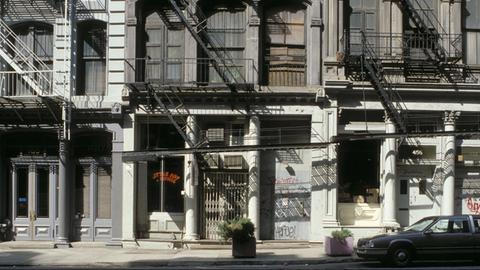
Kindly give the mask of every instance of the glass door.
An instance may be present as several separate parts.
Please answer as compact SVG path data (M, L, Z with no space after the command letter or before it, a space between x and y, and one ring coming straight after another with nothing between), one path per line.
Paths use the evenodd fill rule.
M54 166L30 164L12 165L11 177L13 190L13 223L16 240L50 240L54 239L54 218L55 187L54 183L56 178L55 177Z

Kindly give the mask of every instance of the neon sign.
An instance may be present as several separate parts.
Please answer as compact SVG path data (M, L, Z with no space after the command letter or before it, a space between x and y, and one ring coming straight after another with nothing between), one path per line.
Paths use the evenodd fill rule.
M152 179L157 182L168 182L174 184L181 178L178 174L171 172L160 172L160 171L154 173Z

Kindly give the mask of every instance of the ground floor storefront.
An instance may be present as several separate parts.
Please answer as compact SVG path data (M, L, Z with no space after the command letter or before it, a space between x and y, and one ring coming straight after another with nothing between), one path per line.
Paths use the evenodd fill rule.
M121 174L113 172L115 167L121 167L121 159L112 154L112 147L117 144L116 139L121 132L121 127L115 123L94 127L84 127L75 129L69 142L59 140L58 129L41 128L7 129L0 134L0 191L1 209L0 213L1 223L9 225L11 231L6 240L40 240L57 242L61 236L60 231L65 228L66 242L75 241L100 241L107 242L112 240L113 217L122 210L115 207L114 200L118 200L114 193L114 186L121 183ZM60 211L66 211L63 219Z

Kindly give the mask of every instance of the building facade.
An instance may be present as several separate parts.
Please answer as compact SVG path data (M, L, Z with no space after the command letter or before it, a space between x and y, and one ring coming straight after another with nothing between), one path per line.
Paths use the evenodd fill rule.
M409 225L426 215L476 213L480 210L478 155L479 103L474 99L480 87L476 78L478 17L480 5L477 1L390 0L235 1L187 0L36 1L1 1L0 96L0 218L12 220L13 238L17 240L51 240L63 245L73 241L103 241L112 245L129 245L143 239L218 239L216 231L218 222L245 215L255 222L257 239L320 241L333 230L349 227L357 237Z

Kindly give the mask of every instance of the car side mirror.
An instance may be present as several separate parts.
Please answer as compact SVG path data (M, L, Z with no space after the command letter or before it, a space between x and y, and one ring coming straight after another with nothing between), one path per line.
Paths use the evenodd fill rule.
M426 235L430 235L434 232L430 229L427 230L423 233Z

